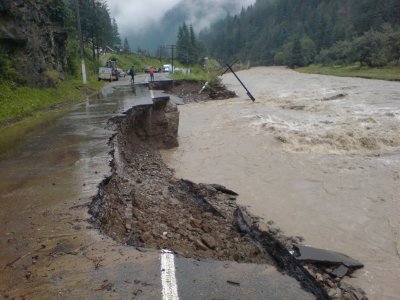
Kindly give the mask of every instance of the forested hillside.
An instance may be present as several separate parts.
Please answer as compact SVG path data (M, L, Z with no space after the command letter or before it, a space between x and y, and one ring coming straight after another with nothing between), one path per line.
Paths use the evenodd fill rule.
M293 67L307 65L312 63L335 64L347 64L355 62L370 66L383 66L400 58L400 0L293 0L257 0L254 5L234 16L228 16L224 19L212 25L209 29L202 31L199 37L207 46L210 56L216 57L223 62L230 62L235 60L250 61L252 65L286 64Z
M13 1L5 0L0 0L0 81L10 81L20 85L53 86L55 82L69 75L79 74L79 40L77 36L76 0L39 0L35 1L17 0ZM83 39L86 47L91 50L87 52L89 58L95 61L95 49L120 44L117 24L110 17L107 6L104 1L96 0L79 0Z

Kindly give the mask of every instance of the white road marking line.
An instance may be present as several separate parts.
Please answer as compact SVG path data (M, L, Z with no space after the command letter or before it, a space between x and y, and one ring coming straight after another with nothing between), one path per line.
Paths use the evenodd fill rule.
M175 273L174 255L170 250L161 249L161 272L162 290L163 300L179 300L177 282L176 280Z
M151 97L153 100L154 96L153 90L150 90Z

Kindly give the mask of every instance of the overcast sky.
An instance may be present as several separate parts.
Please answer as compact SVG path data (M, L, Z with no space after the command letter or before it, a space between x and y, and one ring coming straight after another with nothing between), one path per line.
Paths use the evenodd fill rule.
M110 10L112 17L116 18L119 28L121 33L125 32L129 30L136 30L145 27L150 23L161 18L164 14L167 11L179 2L181 0L107 0Z
M176 5L181 2L192 3L193 7L199 8L200 4L205 11L209 10L210 19L209 20L202 18L201 20L194 18L194 20L188 20L189 23L199 23L194 25L198 31L209 24L209 22L215 21L216 12L219 10L216 7L222 8L228 5L241 6L246 7L255 2L255 0L107 0L112 17L116 18L122 38L126 36L131 32L140 30L161 19L165 13ZM192 16L196 14L195 9Z

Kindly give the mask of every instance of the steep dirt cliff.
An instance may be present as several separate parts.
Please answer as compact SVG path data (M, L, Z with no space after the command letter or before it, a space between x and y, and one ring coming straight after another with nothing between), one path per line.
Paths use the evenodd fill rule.
M0 54L7 59L9 63L8 70L2 72L8 72L7 77L23 83L25 82L37 86L49 86L54 85L54 77L58 76L56 72L63 73L67 64L67 33L63 26L63 21L61 17L57 15L57 0L0 0Z

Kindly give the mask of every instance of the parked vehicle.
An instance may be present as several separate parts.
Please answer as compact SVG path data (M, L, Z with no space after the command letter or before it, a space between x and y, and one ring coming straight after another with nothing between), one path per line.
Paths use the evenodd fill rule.
M128 74L126 72L119 68L116 69L116 70L118 74L119 77L124 77Z
M108 60L106 63L106 67L114 69L117 67L117 63L116 61Z
M110 81L110 82L114 80L118 80L118 74L115 69L107 67L102 67L100 68L99 69L98 78L99 82L101 80L106 80Z
M163 72L172 72L172 65L170 64L167 64L163 65Z

